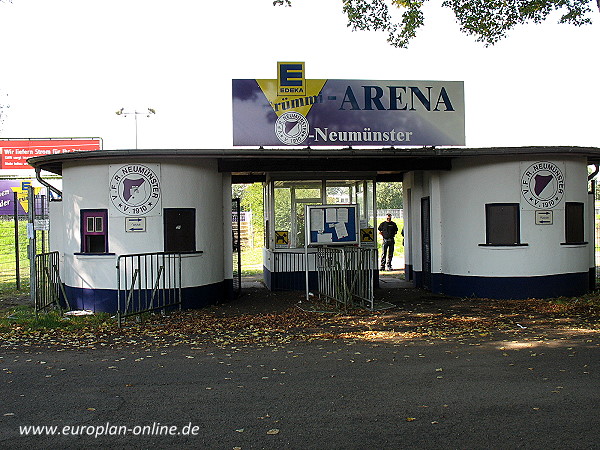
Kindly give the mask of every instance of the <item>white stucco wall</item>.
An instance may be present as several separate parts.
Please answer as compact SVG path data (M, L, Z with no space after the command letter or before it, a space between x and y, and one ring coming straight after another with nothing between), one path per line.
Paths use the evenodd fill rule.
M49 201L48 215L51 219L50 227L48 236L50 249L55 250L62 249L64 245L63 242L64 229L63 220L63 201Z
M104 289L116 289L116 261L118 255L164 251L164 232L162 211L152 211L153 215L146 215L146 231L137 233L125 232L125 216L111 214L109 194L109 165L127 164L119 161L85 163L81 161L64 163L63 172L63 219L51 216L52 228L63 226L62 239L55 239L56 249L64 253L64 283L73 287ZM225 272L224 263L226 252L224 237L228 223L231 230L230 203L223 205L226 190L230 191L230 178L218 173L216 160L182 160L164 162L149 159L130 161L126 163L160 164L160 175L162 208L196 208L196 249L203 254L184 256L182 279L183 287L206 285L223 281ZM112 255L78 255L81 249L80 213L81 209L108 209L109 251Z
M231 174L225 172L222 176L222 197L223 219L222 223L224 240L224 261L233 261L233 251L232 228L232 191ZM225 279L233 279L233 264L224 264L224 270L223 274Z
M406 260L406 264L412 265L414 271L422 271L421 225L421 198L429 196L429 185L424 178L424 173L420 171L406 174L404 180L403 184L405 192L410 191L410 198L405 201L404 222L405 220L405 251L408 246L408 257Z
M420 209L422 197L431 196L431 208L432 273L442 273L452 275L498 277L532 276L587 272L590 266L590 253L589 246L593 244L593 230L589 227L590 221L585 222L585 240L590 243L586 245L561 245L565 240L565 202L584 202L584 216L589 216L587 185L587 166L585 158L562 156L558 158L549 155L524 158L506 157L459 158L452 161L452 170L426 173L411 173L405 179L405 189L410 189L410 255L414 270L421 271ZM565 193L560 203L555 208L544 208L553 210L553 225L536 225L534 207L520 207L520 229L521 243L529 245L511 247L493 246L480 246L486 242L485 204L490 203L521 203L520 179L523 166L540 161L552 161L564 167Z

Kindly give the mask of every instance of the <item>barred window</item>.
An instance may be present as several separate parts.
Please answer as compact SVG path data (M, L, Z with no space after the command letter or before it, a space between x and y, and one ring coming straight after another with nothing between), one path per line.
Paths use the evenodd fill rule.
M108 253L108 248L107 218L108 216L107 210L81 210L81 249L82 253Z
M486 213L486 245L520 245L520 212L518 203L494 203L485 205Z
M579 202L565 202L565 243L570 244L579 244L584 242L584 204Z

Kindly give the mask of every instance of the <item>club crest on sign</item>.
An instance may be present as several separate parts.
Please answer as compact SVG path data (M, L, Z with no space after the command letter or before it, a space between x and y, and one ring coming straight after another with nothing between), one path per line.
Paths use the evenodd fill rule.
M135 216L149 214L160 202L161 193L159 176L155 170L148 166L140 164L130 164L122 166L115 170L110 180L110 197L112 204L121 214Z
M523 173L521 177L521 192L522 196L531 206L542 209L553 208L557 206L563 198L565 186L565 180L563 172L557 164L546 161L541 161L530 165Z

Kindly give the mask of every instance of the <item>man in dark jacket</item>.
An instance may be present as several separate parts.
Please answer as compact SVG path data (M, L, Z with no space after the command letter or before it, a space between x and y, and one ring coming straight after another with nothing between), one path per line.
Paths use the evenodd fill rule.
M386 266L386 253L387 255L387 270L392 271L392 260L395 242L394 238L398 231L396 223L391 220L392 216L391 214L387 214L386 220L379 225L378 229L379 233L383 238L381 265L381 270L384 270Z

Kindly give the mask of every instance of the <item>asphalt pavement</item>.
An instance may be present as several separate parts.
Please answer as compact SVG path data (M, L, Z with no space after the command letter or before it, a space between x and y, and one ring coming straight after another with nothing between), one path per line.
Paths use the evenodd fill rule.
M541 340L498 335L464 339L419 339L389 343L380 342L322 341L241 345L237 347L218 348L209 344L192 347L188 345L151 349L142 348L79 350L0 350L0 448L97 448L346 449L454 448L461 449L515 448L550 449L600 448L600 370L598 334L573 337L565 336Z

